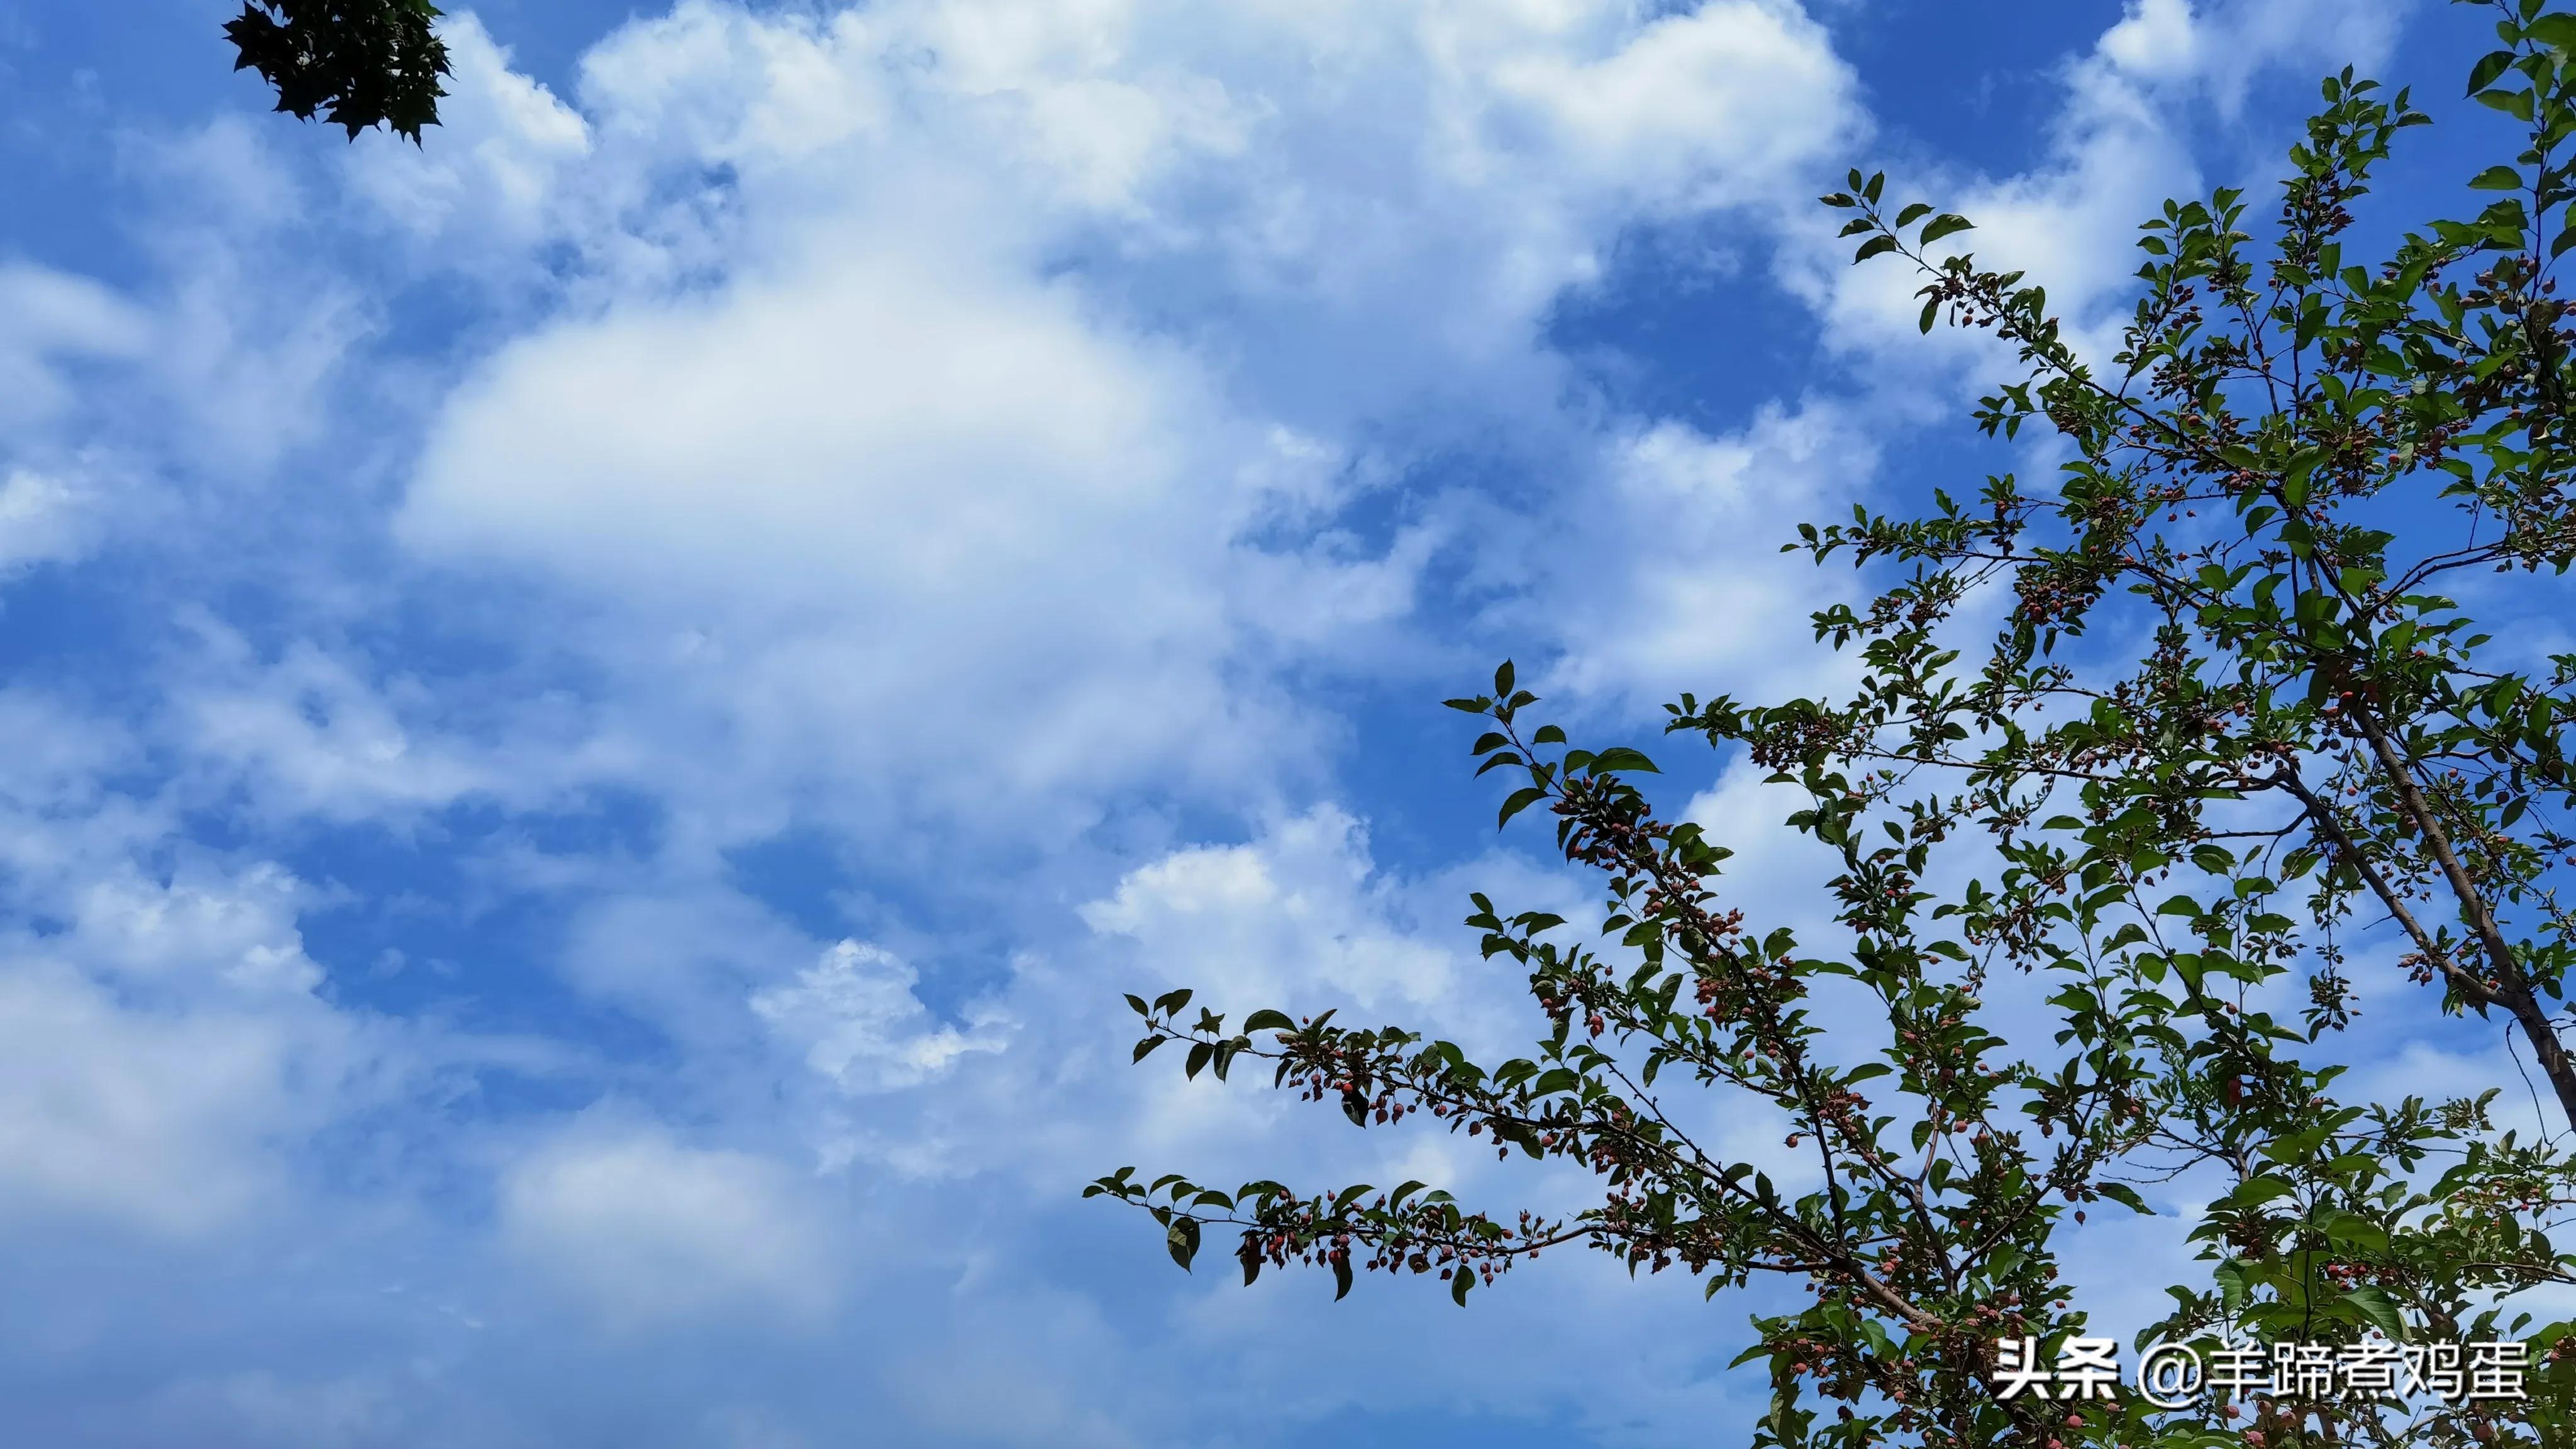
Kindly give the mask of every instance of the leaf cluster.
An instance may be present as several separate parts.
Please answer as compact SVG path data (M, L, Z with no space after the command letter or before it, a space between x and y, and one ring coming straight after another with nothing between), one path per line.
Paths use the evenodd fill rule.
M241 14L224 27L237 52L235 70L254 69L277 93L275 110L343 126L351 140L378 124L419 145L423 126L438 124L437 102L447 94L441 82L452 73L447 48L433 27L442 12L428 0L246 0Z
M2015 368L1973 414L1999 443L2045 429L2066 461L2036 487L2004 472L1918 511L1804 526L1791 548L1868 571L1875 597L1815 614L1817 646L1855 655L1861 679L1840 699L1674 701L1667 733L1755 763L1800 800L1786 825L1833 864L1821 910L1729 895L1726 846L1653 808L1641 751L1576 747L1506 663L1487 692L1448 703L1480 720L1479 769L1510 778L1499 821L1545 812L1560 855L1604 884L1599 937L1572 941L1566 920L1473 898L1483 956L1520 974L1547 1028L1531 1055L1489 1066L1403 1025L1354 1029L1277 1010L1184 1022L1185 994L1145 1004L1139 1054L1186 1040L1191 1074L1254 1055L1285 1088L1373 1131L1411 1119L1595 1179L1593 1205L1565 1217L1471 1211L1420 1184L1295 1192L1266 1181L1228 1191L1121 1170L1090 1189L1153 1210L1185 1267L1205 1226L1235 1229L1248 1281L1266 1264L1443 1276L1455 1297L1560 1244L1703 1279L1710 1295L1765 1279L1796 1285L1800 1308L1754 1316L1752 1349L1774 1387L1755 1445L2129 1445L2567 1442L2570 1325L2530 1320L2532 1290L2576 1283L2576 1259L2556 1242L2576 1193L2576 1068L2561 1040L2575 946L2558 887L2576 857L2568 731L2576 721L2576 662L2480 627L2469 605L2537 612L2575 558L2576 348L2553 268L2576 235L2576 18L2533 0L2464 0L2490 13L2500 44L2470 74L2469 96L2518 123L2514 154L2463 178L2479 209L2423 224L2372 255L2356 231L2377 170L2426 113L2349 70L2330 79L2264 215L2236 188L2166 205L2139 230L2135 304L2106 355L2087 355L2040 287L1957 248L1972 224L1857 171L1831 196L1861 261L1915 269L1925 331L1945 321L1999 338ZM2543 1353L2529 1402L2264 1401L2244 1423L2217 1409L2000 1397L1994 1343L2085 1332L2065 1263L2069 1232L2103 1205L2145 1213L2187 1210L2205 1272L2136 1343L2526 1337ZM2359 1009L2359 971L2400 978L2382 1010L2485 1022L2529 1062L2542 1133L2495 1125L2501 1081L2459 1100L2351 1098L2335 1042ZM1797 1187L1705 1139L1710 1114L1775 1125L1803 1162ZM2051 1030L2008 1023L2002 997L2043 1002Z

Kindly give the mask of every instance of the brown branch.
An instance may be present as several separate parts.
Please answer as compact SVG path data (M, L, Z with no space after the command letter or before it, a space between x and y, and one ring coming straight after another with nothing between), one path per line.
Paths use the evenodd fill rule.
M2495 981L2484 984L2484 995L2511 1012L2530 1044L2571 1125L2576 1125L2576 1067L2505 938L2491 908L2463 866L2438 815L2425 798L2412 771L2366 703L2357 696L2349 715L2365 739L2407 818L2417 831L2456 899L2462 919L2478 940ZM2437 958L2457 981L2467 976L2442 958Z

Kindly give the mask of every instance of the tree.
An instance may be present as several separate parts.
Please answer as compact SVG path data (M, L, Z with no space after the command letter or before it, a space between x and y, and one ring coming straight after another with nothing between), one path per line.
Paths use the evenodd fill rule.
M1939 246L1971 223L1922 203L1890 208L1876 174L1831 197L1859 251L1918 271L1926 333L1944 320L2001 339L2018 366L1974 414L1988 436L2052 429L2070 460L2045 488L2002 474L1918 513L1804 527L1792 549L1874 570L1875 600L1815 615L1818 646L1858 652L1866 677L1843 701L1677 700L1666 730L1748 758L1804 797L1788 825L1831 858L1833 934L1811 941L1723 889L1727 850L1700 825L1661 817L1636 782L1657 771L1636 749L1576 749L1504 664L1488 693L1449 702L1486 725L1474 752L1518 782L1500 818L1544 807L1563 855L1607 884L1601 940L1567 941L1565 920L1473 899L1484 955L1523 971L1546 1031L1531 1057L1489 1065L1401 1024L1361 1029L1264 1008L1230 1026L1182 990L1145 1002L1136 1058L1179 1041L1188 1075L1266 1061L1277 1084L1367 1127L1423 1123L1599 1177L1598 1204L1566 1219L1472 1210L1422 1183L1309 1192L1262 1180L1228 1190L1122 1169L1085 1190L1149 1209L1185 1268L1210 1228L1231 1229L1247 1284L1268 1267L1321 1266L1346 1294L1360 1271L1440 1276L1456 1299L1550 1247L1585 1245L1652 1273L1685 1268L1716 1294L1763 1277L1805 1286L1799 1311L1756 1316L1753 1349L1775 1388L1756 1446L2571 1442L2569 1323L2532 1324L2518 1304L2534 1288L2576 1284L2576 1258L2551 1241L2576 1193L2567 1145L2576 1073L2558 1033L2576 941L2556 891L2576 857L2569 748L2576 660L2480 632L2465 601L2545 613L2575 553L2571 331L2553 268L2575 242L2576 18L2533 0L2464 0L2492 13L2501 45L2474 66L2468 93L2518 123L2519 149L2468 180L2492 202L2366 255L2355 214L2394 141L2428 117L2350 70L2331 79L2264 217L2236 189L2166 206L2140 232L2139 299L2112 358L2080 356L2039 287ZM2053 1354L2088 1330L2065 1270L2069 1233L2103 1205L2144 1213L2164 1190L2207 1205L2189 1231L2208 1270L2128 1346L2420 1343L2521 1338L2535 1351L2527 1401L2281 1394L2236 1405L2037 1397L2014 1383L2019 1339ZM2494 1088L2460 1100L2348 1100L2334 1055L2364 969L2412 976L2388 1009L2495 1022L2552 1095L2541 1134L2497 1127ZM1676 1089L1772 1116L1812 1166L1799 1191L1692 1138ZM2049 1024L2005 1038L2014 1001Z
M441 80L451 73L447 49L432 26L442 12L428 0L245 0L243 12L224 27L238 54L235 69L254 69L277 93L276 109L310 121L318 112L327 123L344 126L351 140L378 123L419 145L423 126L438 124L437 103L446 94Z

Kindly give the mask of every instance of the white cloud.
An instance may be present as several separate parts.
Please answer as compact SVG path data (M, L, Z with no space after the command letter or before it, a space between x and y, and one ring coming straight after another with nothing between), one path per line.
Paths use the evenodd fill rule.
M1545 686L1645 710L1683 689L1767 698L1817 690L1850 669L1849 662L1811 645L1810 613L1853 586L1846 570L1822 571L1807 556L1778 551L1796 539L1796 527L1863 490L1876 468L1876 440L1848 407L1813 401L1794 410L1766 403L1741 431L1712 438L1676 420L1638 427L1606 448L1593 488L1570 496L1487 568L1516 570L1533 584L1522 598L1496 607L1501 626L1511 636L1559 643L1567 654L1546 676Z
M25 469L13 469L0 482L0 574L42 563L74 560L86 550L93 527L94 498L54 476Z
M69 406L75 394L60 364L85 360L131 360L141 355L150 331L145 314L125 297L92 280L25 263L0 263L0 427L18 427L47 418Z
M446 258L478 259L527 247L545 236L565 173L590 153L590 135L585 121L541 85L510 69L508 51L496 45L476 15L465 11L451 16L441 27L453 72L440 105L440 126L417 147L387 135L372 136L347 151L342 182L348 193L424 244L423 259L433 267Z
M286 1189L286 1146L329 1121L350 1044L336 1026L311 1009L283 1014L246 1005L162 1009L129 1007L99 985L66 970L21 960L0 973L0 1216L71 1215L163 1235L196 1236L230 1226Z
M1437 537L1418 527L1370 549L1276 525L1326 515L1358 486L1377 422L1428 397L1482 415L1523 398L1535 428L1581 434L1538 335L1547 306L1635 218L1697 208L1779 206L1855 124L1850 83L1819 30L1787 6L1735 0L1649 21L1616 4L1498 7L1472 23L1434 12L1256 7L1221 34L1164 5L894 4L817 21L694 3L620 32L583 64L592 161L562 178L561 236L626 285L504 351L458 392L438 422L401 517L402 538L435 560L500 568L615 602L618 622L581 639L659 720L660 752L685 733L774 778L705 783L736 801L803 776L874 814L972 824L1007 798L1021 822L1060 835L1136 786L1261 802L1280 773L1313 772L1315 719L1267 690L1251 661L1327 651L1405 618ZM1240 328L1175 327L1171 298L1232 294Z
M498 770L450 732L435 729L435 708L416 681L370 681L360 669L306 640L292 644L273 662L260 661L246 638L197 611L184 620L199 646L173 702L192 752L255 784L263 805L282 815L346 821L373 819L450 802L475 792L541 791L553 781ZM515 720L522 741L548 733L543 717L525 713ZM427 737L417 737L406 713L433 718Z
M921 590L957 600L1046 563L1061 545L1115 545L1118 524L1140 524L1172 497L1189 418L1184 381L1148 345L1093 336L1070 289L1035 284L959 256L855 255L781 282L751 283L714 304L684 301L556 331L509 351L456 402L410 496L404 529L423 546L486 551L564 567L610 584L811 594L838 582L889 602Z
M300 884L278 866L262 864L233 879L198 880L190 873L166 883L131 876L96 880L80 896L71 939L83 956L108 971L139 980L197 986L216 986L253 994L303 994L317 985L321 974L305 954L294 921Z
M1528 104L1559 132L1564 150L1549 161L1618 186L1647 213L1784 201L1834 148L1854 139L1848 74L1819 29L1794 6L1737 1L1669 14L1632 32L1620 31L1610 53L1578 61L1550 51L1523 52L1495 64L1495 86L1502 95Z
M1292 987L1375 1011L1403 1004L1417 1007L1447 998L1454 989L1455 955L1381 923L1390 905L1387 883L1374 879L1362 824L1336 807L1324 806L1276 824L1257 843L1183 849L1128 873L1111 896L1084 906L1081 914L1093 930L1135 939L1160 975L1198 987L1212 1004L1222 997L1244 1010L1289 1003Z
M2320 0L2131 0L2120 22L2104 33L2095 49L2098 57L2123 74L2157 84L2203 88L2230 120L2239 113L2253 79L2265 70L2302 68L2326 71L2352 65L2366 75L2385 63L2412 0L2360 6Z
M2202 41L2189 0L2136 0L2120 22L2104 33L2098 44L2098 52L2125 73L2161 80L2189 75L2198 68Z
M799 974L794 984L754 994L751 1007L781 1037L806 1047L805 1061L846 1093L858 1094L886 1092L917 1086L946 1074L962 1055L1001 1050L1008 1024L988 1011L980 1014L968 1032L929 1026L930 1014L912 991L918 974L901 960L873 944L844 940L827 950L815 966Z
M641 1330L709 1314L755 1314L808 1322L828 1310L837 1293L831 1247L795 1175L775 1162L744 1152L687 1147L659 1128L595 1121L580 1123L507 1165L500 1182L500 1230L504 1242L521 1263L621 1330Z
M1041 795L1071 779L1092 790L1148 767L1218 768L1233 706L1212 674L1229 641L1223 568L1229 535L1252 506L1230 478L1260 453L1228 453L1201 391L1164 346L1093 330L1078 295L954 253L945 258L868 254L855 236L847 254L779 280L564 329L513 350L456 402L402 517L408 539L450 557L504 557L618 593L638 624L690 641L678 661L612 634L613 668L732 737L727 752L832 778L902 775L918 786L998 803L1002 781ZM1011 680L1010 704L988 697L995 680ZM898 762L936 758L946 766L921 772Z
M413 1061L399 1034L328 1005L317 996L323 973L306 951L298 917L314 897L291 872L254 854L235 858L177 840L171 800L126 786L144 761L131 733L28 690L0 695L0 721L13 745L0 770L0 899L10 923L0 934L0 1217L85 1220L153 1237L202 1239L295 1199L308 1139L406 1089Z
M1889 175L1891 204L1922 197L1977 224L1937 245L1936 252L1973 252L1985 268L2022 271L2048 292L2052 311L2069 323L2068 339L2098 368L2107 368L2135 295L2138 227L2169 198L2189 199L2215 185L2260 183L2298 132L2287 126L2244 127L2242 108L2255 79L2277 71L2298 75L2297 105L2315 96L2305 74L2354 65L2367 74L2387 60L2408 4L2355 5L2323 0L2132 0L2091 49L2063 62L2064 103L2048 122L2046 160L2022 174L1969 176L1939 167ZM1836 345L1866 353L1894 383L1883 391L1890 406L1926 421L2012 370L2008 353L1979 339L1939 330L1929 345L1916 335L1921 277L1894 261L1846 266L1849 243L1829 243L1830 221L1820 214L1807 219L1812 241L1784 257L1783 282L1816 302L1831 324ZM2214 103L2221 118L2242 131L2242 149L2205 156L2196 147L2193 120ZM1918 393L1926 373L1948 373L1948 385Z

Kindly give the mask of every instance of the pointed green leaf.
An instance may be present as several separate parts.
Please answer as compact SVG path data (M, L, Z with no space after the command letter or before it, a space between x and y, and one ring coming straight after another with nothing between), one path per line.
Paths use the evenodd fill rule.
M2562 52L2576 52L2576 15L2564 13L2547 13L2532 19L2526 27L2525 35L2541 44Z
M1590 761L1589 772L1594 775L1622 771L1638 773L1660 773L1649 758L1635 749L1621 747L1604 751Z
M2350 1306L2371 1326L2376 1328L2392 1342L2405 1342L2407 1335L2405 1322L2399 1304L2385 1288L2373 1285L2357 1288L2343 1294L2341 1301Z
M2099 1190L2104 1197L2122 1204L2143 1215L2154 1215L2153 1210L2147 1206L2133 1188L2118 1182L2106 1182L2099 1185Z
M2465 94L2473 95L2491 85L2515 60L2515 53L2508 49L2494 51L2482 56L2472 68Z

